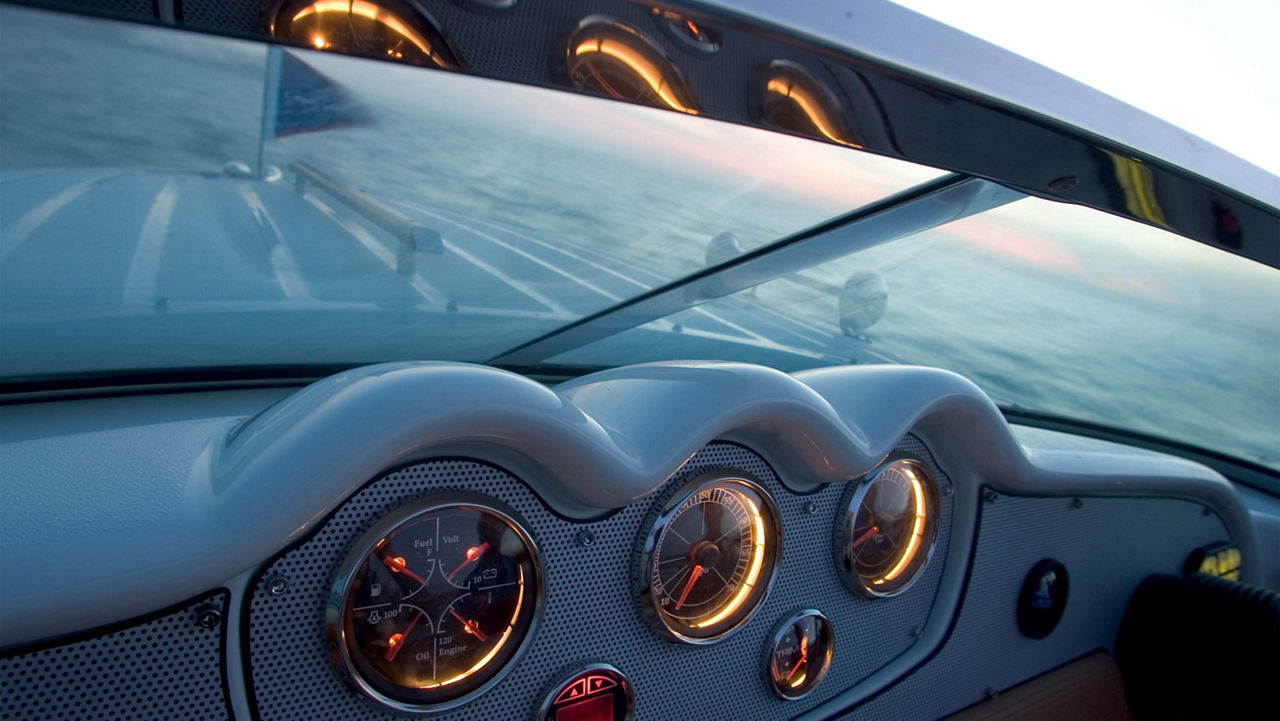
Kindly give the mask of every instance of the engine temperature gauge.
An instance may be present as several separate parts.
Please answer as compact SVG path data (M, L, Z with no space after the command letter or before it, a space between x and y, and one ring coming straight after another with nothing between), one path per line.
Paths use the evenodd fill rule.
M759 484L737 471L713 472L696 478L655 509L648 534L640 548L636 575L645 612L653 625L667 637L686 643L698 644L716 641L742 626L754 614L772 582L780 547L780 531L772 500Z
M776 695L784 699L795 699L805 696L819 684L828 670L834 651L834 635L831 625L825 616L816 610L804 610L796 613L781 624L773 635L766 662L766 673L770 687Z

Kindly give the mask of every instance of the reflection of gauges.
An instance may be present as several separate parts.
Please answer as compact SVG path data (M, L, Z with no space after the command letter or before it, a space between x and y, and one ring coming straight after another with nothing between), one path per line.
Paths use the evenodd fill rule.
M741 627L758 608L772 582L781 541L776 511L766 491L744 473L720 470L696 478L654 509L637 558L636 578L645 613L655 628L671 639L694 644L710 643Z
M771 640L766 661L766 673L770 687L776 695L784 699L797 699L808 694L820 683L829 668L834 650L834 634L828 619L818 611L809 609L797 612L778 627Z
M591 16L581 21L569 37L566 47L566 69L570 82L577 88L619 98L693 114L698 112L697 106L675 65L650 40L631 28L601 16Z
M393 511L365 534L340 566L326 614L327 632L336 666L358 689L386 705L405 711L440 710L464 703L496 683L527 645L542 610L540 575L535 546L514 512L483 496L457 493L431 496Z
M269 34L278 39L296 42L317 49L447 69L458 69L460 64L438 27L415 3L404 0L281 0L267 12Z
M847 126L841 105L831 90L807 70L792 61L774 60L766 67L762 77L763 94L761 119L766 125L815 138L860 148Z
M937 528L937 495L934 484L923 464L914 458L897 456L871 474L869 479L851 488L841 505L844 510L836 536L836 559L839 570L853 589L871 597L895 596L907 589L927 563L935 544Z
M652 9L653 14L660 17L663 25L672 36L688 47L703 53L713 53L718 51L720 47L720 37L718 32L702 23L690 17L671 10L656 8Z

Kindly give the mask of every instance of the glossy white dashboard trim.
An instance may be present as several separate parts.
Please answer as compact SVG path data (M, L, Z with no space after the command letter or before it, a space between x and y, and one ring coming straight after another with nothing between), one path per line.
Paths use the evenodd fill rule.
M322 380L279 401L252 418L232 416L217 392L188 396L188 403L146 423L147 399L120 399L9 406L0 450L5 523L0 525L5 583L0 585L0 646L15 646L125 619L196 595L258 566L309 533L349 495L389 467L433 456L463 453L503 465L529 483L555 511L566 517L593 518L652 493L700 447L717 438L743 440L771 460L785 482L798 490L857 478L875 466L909 430L924 440L956 484L956 523L938 608L918 648L941 641L963 584L982 485L1029 495L1145 495L1193 498L1218 512L1244 554L1246 580L1256 575L1256 536L1248 511L1229 483L1208 468L1165 456L1044 449L1023 451L996 407L974 384L950 372L907 366L844 367L790 374L738 363L674 362L625 367L587 376L555 388L491 367L451 363L396 363L356 369ZM23 420L44 415L44 432L23 434Z
M803 2L778 2L774 0L674 0L674 4L709 6L741 14L784 29L780 34L787 37L807 37L822 45L874 60L879 65L901 68L1077 128L1155 157L1249 196L1274 208L1280 208L1280 178L1273 174L1181 128L1078 81L1003 48L887 0L811 0Z

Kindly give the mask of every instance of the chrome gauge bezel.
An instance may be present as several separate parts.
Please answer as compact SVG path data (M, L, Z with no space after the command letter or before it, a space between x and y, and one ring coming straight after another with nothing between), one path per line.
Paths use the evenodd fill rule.
M764 651L763 666L765 681L776 697L788 701L798 700L810 694L819 686L832 665L836 641L834 629L828 618L817 609L807 608L795 611L776 626ZM772 667L776 650L788 630L799 621L808 617L816 617L825 628L830 640L826 650L823 664L815 680L799 694L787 694L777 685L772 676Z
M727 639L745 627L759 611L769 596L776 578L782 555L783 536L776 502L760 481L753 476L737 469L726 468L705 472L664 494L647 516L643 525L644 533L638 544L632 569L633 586L646 620L661 636L670 641L697 646L711 645ZM765 551L773 556L765 559L769 562L769 572L761 593L750 610L732 626L714 636L704 638L685 635L671 628L661 614L653 597L651 581L651 566L658 538L687 498L705 487L723 481L729 481L743 484L759 495L767 506L769 522L765 527L765 535L773 540L772 548Z
M939 496L937 483L924 460L910 453L894 452L870 472L858 483L847 490L840 503L836 529L833 534L835 563L838 573L850 589L870 599L889 598L903 594L917 582L931 561L936 546L940 522ZM920 477L922 489L926 496L926 511L927 537L918 553L919 561L906 571L910 574L907 580L889 591L878 590L865 583L859 574L848 552L851 543L858 510L870 488L885 470L892 466L904 463L910 465L915 473Z
M498 500L480 494L458 491L431 494L406 502L381 518L356 540L337 568L325 610L325 634L331 661L342 678L356 690L378 704L404 713L423 714L450 710L466 704L484 694L509 674L527 652L536 636L544 611L544 578L539 549L523 518L513 509ZM481 685L460 697L430 704L416 704L388 696L377 689L363 677L353 659L345 637L344 611L347 593L364 559L390 534L421 516L444 509L453 507L474 509L497 516L511 527L528 549L534 572L533 595L534 608L527 631L506 663Z
M635 714L635 701L633 685L630 679L617 668L611 664L598 662L580 666L574 666L571 671L562 672L543 694L544 698L535 717L535 721L544 721L552 707L559 692L563 690L567 682L593 671L603 671L618 677L624 682L624 690L627 707L626 715L616 721L633 721Z

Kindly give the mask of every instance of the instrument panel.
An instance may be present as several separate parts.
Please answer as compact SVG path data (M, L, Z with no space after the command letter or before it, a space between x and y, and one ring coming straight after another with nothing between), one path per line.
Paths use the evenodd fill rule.
M176 553L196 577L133 573L124 598L142 607L105 624L84 619L109 607L95 602L5 628L55 639L52 646L12 646L0 669L67 667L117 630L145 642L113 645L105 668L142 668L148 635L178 625L217 647L198 675L215 691L219 668L229 716L261 719L389 719L415 712L439 719L819 718L946 715L1100 647L1109 648L1132 585L1153 571L1181 569L1195 549L1210 549L1248 575L1258 547L1232 487L1195 464L1106 444L1022 428L1015 437L982 397L956 377L922 369L843 369L790 376L741 365L640 366L549 389L500 371L445 365L375 368L310 387L276 406L262 393L225 423L203 423L204 434L177 432L199 422L183 417L141 425L127 433L208 438L217 446L177 445L206 464L216 494L179 519L203 545L184 544L163 507L136 499L128 538L151 540L127 558L154 571ZM113 555L84 547L80 573L111 599ZM641 393L651 409L676 409L666 425L636 414L628 392ZM525 416L462 400L477 397L460 379L469 379L508 409L531 408ZM1016 622L1024 605L1053 620L1033 635ZM82 706L128 685L121 682L75 689ZM43 470L59 457L41 452L40 489L71 475ZM99 443L93 456L139 474L133 456L103 454ZM434 440L461 429L486 441L451 445ZM121 717L143 717L146 698L129 696ZM31 676L15 672L5 687L19 700ZM452 410L445 419L422 411L422 397ZM220 586L228 590L225 604L195 603ZM40 603L55 609L69 597L41 592ZM51 617L67 623L52 635L38 625ZM73 511L84 492L58 495ZM124 400L84 401L131 411ZM99 475L80 475L76 488L98 484ZM239 567L243 547L262 553ZM50 442L0 445L9 452ZM79 437L71 431L56 441L68 447ZM34 705L14 718L42 716ZM949 402L929 412L930 397Z
M273 561L258 578L248 617L250 682L261 718L385 718L388 711L431 712L433 717L534 717L571 691L547 687L549 670L559 678L604 662L622 679L598 694L631 692L635 717L740 718L758 712L792 714L834 696L913 645L928 619L942 564L921 564L911 585L894 598L872 598L851 589L837 568L832 539L843 523L845 487L835 483L805 494L789 488L765 458L743 444L715 442L698 452L658 492L596 522L570 522L551 513L519 478L495 466L467 459L431 460L382 476L360 491L304 543ZM514 590L488 604L473 603L464 587L482 590L494 582L516 583L528 600L536 599L537 577L543 582L543 613L525 628L517 620ZM439 640L447 637L470 648L450 673L471 675L441 687ZM950 484L918 441L908 436L901 450L938 484ZM704 679L698 691L652 707L654 692L690 678ZM951 506L941 500L929 510L935 542L946 548ZM509 645L524 631L525 653L487 652L500 629L510 629ZM282 627L277 618L314 617L315 622ZM330 654L316 653L316 640L327 633ZM272 594L272 580L287 578L287 592ZM370 609L374 583L387 600ZM314 607L329 598L325 619ZM611 697L600 706L626 707Z

